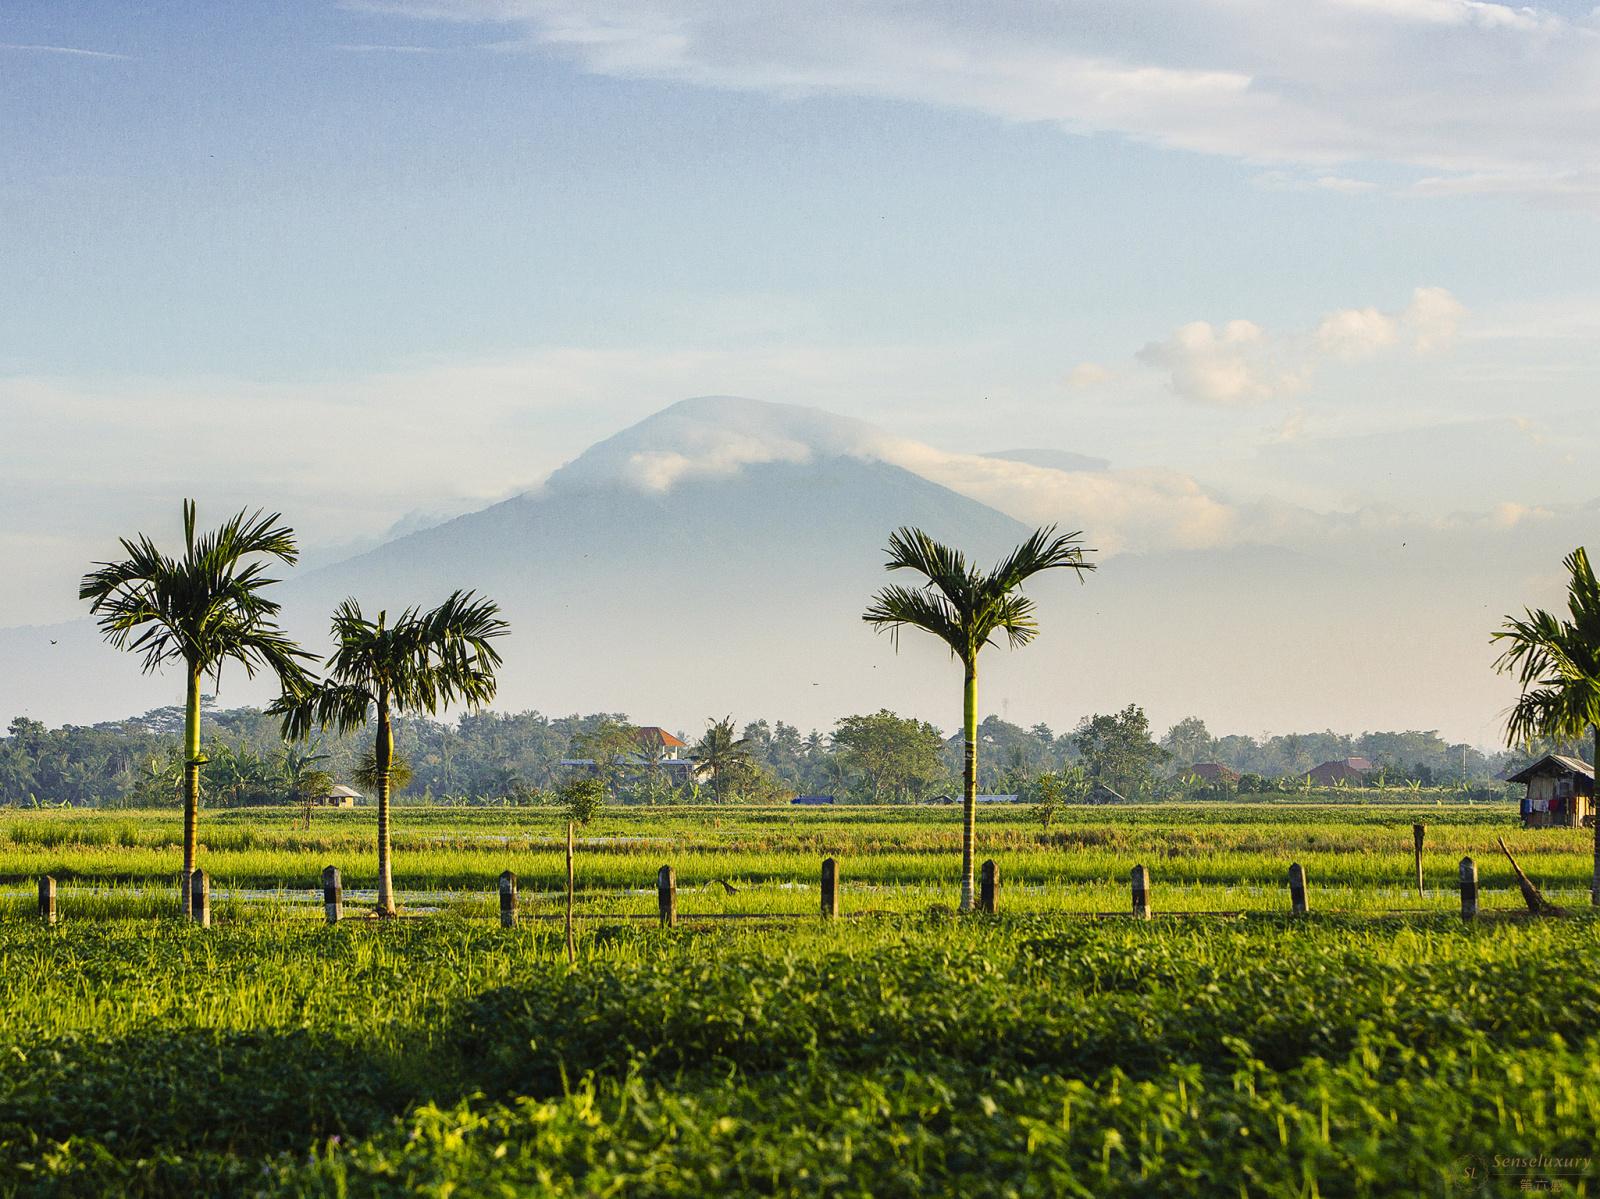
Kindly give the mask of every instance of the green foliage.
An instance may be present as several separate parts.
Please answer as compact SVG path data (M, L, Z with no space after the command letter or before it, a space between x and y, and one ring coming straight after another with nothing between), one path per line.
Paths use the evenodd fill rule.
M869 802L898 801L921 798L932 785L945 779L945 771L940 756L944 739L933 724L899 716L885 708L873 714L844 717L837 722L831 741L846 767L864 781Z
M1155 744L1150 735L1148 720L1141 708L1132 704L1115 715L1099 714L1085 719L1073 736L1090 778L1111 788L1128 798L1142 797L1153 783L1157 767L1167 759L1167 753Z
M1589 1156L1600 1131L1600 946L1591 918L1470 928L1451 918L1356 925L1325 917L1176 925L1014 918L970 923L919 915L847 926L779 929L592 927L569 970L555 930L500 930L490 921L431 920L374 929L274 920L225 921L205 934L172 920L0 927L0 1191L44 1194L389 1195L1120 1195L1466 1195L1519 1191L1517 1174L1480 1190L1463 1173L1472 1158Z
M557 789L558 804L570 819L581 825L587 825L604 807L608 794L606 785L601 778L591 775L579 775L568 779Z

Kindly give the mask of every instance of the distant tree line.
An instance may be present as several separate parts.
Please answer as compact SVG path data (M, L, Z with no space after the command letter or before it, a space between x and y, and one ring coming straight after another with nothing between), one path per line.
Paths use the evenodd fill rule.
M777 802L799 794L831 794L842 802L919 802L960 795L962 737L888 711L845 716L826 732L768 720L712 722L704 737L683 735L701 766L698 779L675 783L641 751L631 723L621 712L563 716L475 711L450 722L402 717L395 721L395 752L410 772L400 803L551 803L570 770L562 759L601 760L608 801L630 803ZM1371 786L1487 786L1545 751L1588 757L1588 736L1489 755L1429 731L1213 736L1199 718L1182 719L1157 738L1139 706L1087 717L1061 735L1043 723L1024 727L990 715L979 724L981 790L1037 801L1043 778L1053 799L1076 802L1098 782L1133 800L1207 792L1185 772L1196 763L1218 762L1242 776L1234 790L1246 793L1292 789L1308 770L1324 761L1363 756L1373 763ZM0 803L10 805L157 806L175 803L182 772L183 708L170 706L117 722L50 728L28 717L13 718L0 742ZM217 710L207 705L202 716L208 758L202 772L207 807L300 803L331 781L360 783L371 738L330 732L303 744L284 743L279 718L249 708Z

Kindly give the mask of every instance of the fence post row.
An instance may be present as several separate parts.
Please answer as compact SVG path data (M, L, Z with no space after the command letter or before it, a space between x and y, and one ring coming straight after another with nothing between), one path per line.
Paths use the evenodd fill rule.
M1290 892L1292 913L1296 915L1305 915L1308 909L1306 875L1303 867L1298 863L1294 863L1289 867L1288 876L1288 884Z
M663 865L657 873L658 906L660 925L665 928L675 927L677 920L675 871L671 865Z
M1148 870L1141 864L1134 867L1131 873L1132 912L1136 919L1151 919Z
M190 877L190 911L193 919L203 928L209 928L211 921L209 880L204 869L196 869Z
M51 876L47 875L40 878L38 882L38 908L40 917L48 926L56 923L57 914L56 903L56 880Z
M824 918L833 919L839 916L838 875L838 864L832 856L823 860L821 871L821 913Z
M321 879L326 923L337 924L342 917L342 881L340 869L330 864L322 870Z
M1464 920L1474 920L1478 913L1478 887L1477 868L1471 856L1462 858L1459 864L1461 915Z
M998 909L999 875L998 864L990 858L981 865L979 903L980 911L989 915L996 915Z
M515 927L518 919L518 900L517 877L513 871L505 870L498 878L499 910L500 923L503 928Z

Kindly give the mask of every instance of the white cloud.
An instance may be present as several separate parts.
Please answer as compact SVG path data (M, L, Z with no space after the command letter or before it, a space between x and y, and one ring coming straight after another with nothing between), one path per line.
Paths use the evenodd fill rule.
M1293 393L1304 383L1300 376L1277 362L1278 349L1261 327L1247 320L1232 320L1218 330L1206 321L1191 322L1176 329L1167 339L1147 345L1136 355L1139 361L1169 372L1171 388L1183 397L1204 403L1228 406L1254 404Z
M1093 362L1082 362L1073 368L1066 377L1066 385L1072 389L1087 390L1101 386L1109 382L1113 377L1113 373L1103 365Z
M1306 388L1319 365L1329 360L1351 361L1368 358L1398 345L1403 335L1416 353L1430 353L1450 346L1468 310L1447 290L1439 287L1418 287L1404 311L1387 314L1374 307L1341 309L1325 315L1311 334L1270 334L1254 322L1234 319L1217 329L1204 320L1185 324L1161 341L1149 343L1136 356L1141 363L1167 372L1172 391L1187 399L1216 406L1243 406L1284 398Z
M1397 339L1397 321L1372 307L1362 309L1345 309L1328 314L1321 323L1315 335L1318 349L1324 353L1343 358L1358 358L1367 356L1393 344Z
M1415 290L1411 303L1401 316L1401 324L1409 333L1416 351L1426 353L1447 348L1454 340L1460 324L1466 313L1465 307L1448 291L1439 287L1420 287Z
M1219 0L997 0L983 5L913 4L874 0L831 8L824 21L813 7L766 0L619 0L601 7L574 0L393 0L352 6L420 18L486 23L504 35L504 48L567 55L592 72L787 95L843 92L979 111L1010 120L1054 122L1073 132L1113 132L1188 150L1318 168L1334 164L1387 162L1427 170L1440 178L1422 191L1450 186L1450 180L1515 180L1519 192L1569 188L1573 172L1592 173L1593 147L1600 139L1600 97L1591 84L1600 66L1600 25L1593 14L1465 0L1301 0L1291 6ZM1326 170L1307 179L1306 185L1358 192L1369 184Z
M10 43L0 43L0 51L27 53L37 53L108 60L128 60L129 56L125 54L67 46L40 44Z

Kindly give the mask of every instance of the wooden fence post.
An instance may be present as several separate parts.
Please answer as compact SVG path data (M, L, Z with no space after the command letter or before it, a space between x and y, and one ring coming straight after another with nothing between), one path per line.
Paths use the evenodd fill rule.
M677 920L675 871L671 865L663 865L658 872L657 880L658 900L658 908L661 927L675 927Z
M321 879L326 923L331 925L336 924L341 920L343 907L342 896L342 878L340 870L336 866L330 865L322 870Z
M1413 823L1412 828L1414 843L1415 869L1418 894L1420 899L1425 899L1422 856L1425 836L1425 823Z
M56 899L56 880L51 876L45 875L38 880L38 908L40 917L48 926L56 923L57 916Z
M980 911L986 914L997 915L1000 884L998 865L992 858L982 863L980 879Z
M1308 909L1307 898L1306 876L1303 868L1299 863L1295 863L1290 866L1288 873L1288 884L1290 892L1292 913L1296 915L1305 915Z
M197 869L190 875L191 917L203 928L209 928L211 921L209 880L204 869Z
M1134 867L1131 873L1132 911L1135 918L1142 919L1151 919L1149 887L1149 876L1146 867L1141 864Z
M1466 920L1475 919L1478 913L1478 886L1477 869L1471 856L1462 858L1459 865L1461 917Z
M518 906L517 875L508 869L501 874L498 879L499 911L500 923L503 928L515 927L518 919Z
M824 918L833 919L839 916L838 876L838 864L832 856L823 860L821 871L821 913Z
M573 915L574 907L575 874L574 869L574 821L568 820L567 825L566 858L566 885L565 936L566 948L569 965L575 964L575 945Z

